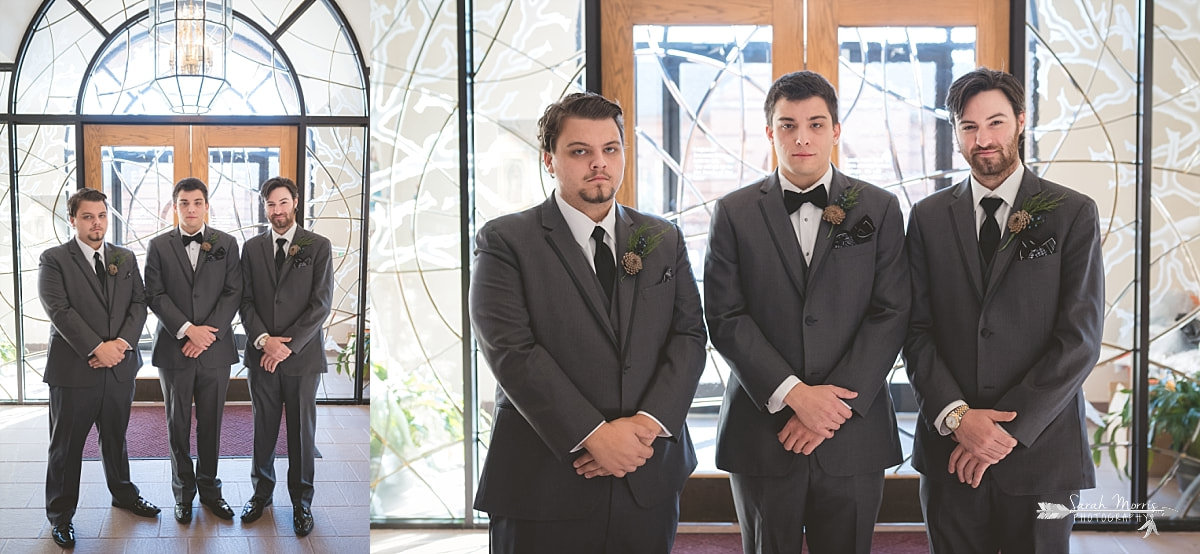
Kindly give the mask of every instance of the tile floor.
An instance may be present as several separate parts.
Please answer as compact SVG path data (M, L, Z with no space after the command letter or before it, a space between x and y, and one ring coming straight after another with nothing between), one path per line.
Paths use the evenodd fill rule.
M111 506L100 461L84 461L79 509L74 520L77 539L75 552L132 553L313 553L336 552L347 554L369 552L369 469L368 406L318 406L317 446L323 457L315 460L316 486L313 508L315 527L311 536L296 538L291 525L292 511L286 489L287 456L277 458L276 470L279 477L274 502L260 521L244 526L236 516L232 522L218 519L195 501L193 522L185 527L172 518L173 501L169 460L131 460L131 473L143 496L164 510L157 519L143 518ZM44 513L44 481L48 439L48 418L45 406L0 406L0 553L60 552L49 536L50 527ZM223 458L219 464L225 500L240 514L241 506L251 495L249 458Z

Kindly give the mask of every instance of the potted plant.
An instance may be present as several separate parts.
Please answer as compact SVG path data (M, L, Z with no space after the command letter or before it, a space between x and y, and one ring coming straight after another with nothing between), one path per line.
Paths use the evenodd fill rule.
M1177 482L1182 492L1200 471L1200 441L1196 438L1200 430L1200 385L1194 376L1174 372L1165 379L1151 379L1149 390L1149 433L1153 444L1148 455L1152 461L1155 451L1172 453L1172 457L1178 459ZM1118 441L1116 434L1129 428L1132 423L1131 404L1128 400L1131 390L1123 387L1114 398L1122 397L1104 418L1103 424L1096 429L1092 442L1093 460L1098 466L1106 449L1115 468L1126 468L1121 473L1128 475L1128 468L1118 457L1117 446L1128 446L1128 441Z

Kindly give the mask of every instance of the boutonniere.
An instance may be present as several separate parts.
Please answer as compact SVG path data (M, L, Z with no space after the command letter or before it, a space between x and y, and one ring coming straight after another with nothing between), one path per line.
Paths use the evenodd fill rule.
M1024 201L1020 210L1010 215L1007 222L1007 228L1011 234L998 251L1003 251L1013 240L1019 234L1027 229L1034 229L1041 225L1045 220L1044 216L1060 206L1062 201L1066 197L1065 193L1056 195L1045 192L1041 192Z
M829 222L832 225L826 237L832 236L834 229L844 221L847 213L857 205L862 186L853 186L853 187L843 190L831 205L826 206L822 214L822 220Z
M661 242L667 229L662 229L653 234L650 225L644 223L636 228L629 238L626 251L621 260L623 269L627 275L634 276L642 270L644 257L648 256Z
M123 263L124 258L123 254L118 252L113 256L112 261L107 268L109 275L116 276L119 270L119 266Z
M206 252L210 252L215 245L218 236L214 233L210 233L209 237L205 241L201 243L200 247L202 251Z
M310 237L305 237L296 241L289 247L288 254L290 256L295 256L302 251L303 248L313 243L313 239Z

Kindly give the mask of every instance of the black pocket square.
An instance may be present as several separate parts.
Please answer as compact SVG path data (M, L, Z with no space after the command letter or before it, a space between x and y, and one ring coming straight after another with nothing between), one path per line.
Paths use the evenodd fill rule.
M1056 252L1057 242L1055 237L1051 236L1050 238L1040 242L1036 239L1021 239L1018 253L1019 260L1028 260L1048 256Z
M835 234L833 240L833 248L836 249L848 247L866 243L871 241L876 230L872 220L869 215L864 215L856 224L847 231L842 231Z

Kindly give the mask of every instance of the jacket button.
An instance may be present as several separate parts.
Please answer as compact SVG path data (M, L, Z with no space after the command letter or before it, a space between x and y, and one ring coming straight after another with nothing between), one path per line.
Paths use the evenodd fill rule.
M805 319L805 324L809 326L815 325L814 324L818 321L816 317L811 316L807 316Z
M627 365L623 367L622 372L623 373L628 373L631 369L632 368L628 365Z
M990 329L985 328L980 331L980 336L986 339L991 337L993 333Z

